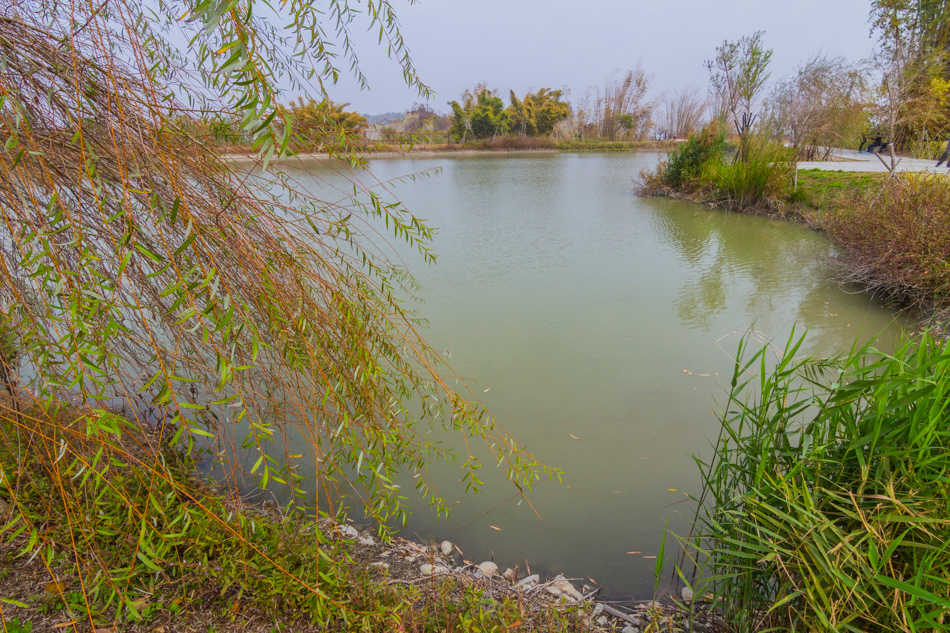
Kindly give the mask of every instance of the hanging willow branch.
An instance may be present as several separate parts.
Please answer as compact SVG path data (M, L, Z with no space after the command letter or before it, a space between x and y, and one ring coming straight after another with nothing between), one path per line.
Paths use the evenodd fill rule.
M447 387L433 351L415 331L413 317L400 301L412 280L365 237L360 228L380 221L431 261L431 230L400 206L386 204L351 171L356 198L328 204L283 176L237 169L220 158L197 113L175 99L168 86L187 75L164 50L150 23L133 7L114 1L97 5L43 5L48 21L32 23L31 5L8 5L0 18L0 324L4 383L12 396L0 403L0 454L16 461L15 477L0 468L0 492L12 501L15 517L5 533L31 552L72 546L79 576L106 585L128 608L135 579L153 573L156 539L169 546L173 529L159 506L134 507L135 494L112 479L116 463L134 464L149 476L135 485L171 485L181 498L197 498L188 481L173 475L156 444L207 449L221 475L237 485L242 469L264 487L286 483L292 503L302 510L333 511L342 493L357 494L369 515L381 521L405 515L396 475L405 470L419 471L421 492L442 506L425 471L431 459L454 457L426 438L428 423L437 422L484 442L517 486L529 485L544 469L483 411ZM91 477L132 506L128 534L140 534L132 559L120 565L100 551L82 549L83 521L95 521L95 505L82 488ZM246 111L220 104L216 116L240 115L265 154L275 148L274 117L255 124L274 82L266 77L257 86L259 102ZM205 74L206 101L235 79L232 70L199 62L192 67ZM224 17L193 6L189 15L201 17L198 35L214 42ZM113 413L119 407L155 433L147 436ZM465 454L466 476L476 482L477 455ZM58 487L36 505L38 486L53 481ZM259 53L247 52L244 72L256 72ZM303 480L314 481L322 499L305 496ZM64 516L70 540L48 526ZM317 472L301 470L302 463L318 464Z

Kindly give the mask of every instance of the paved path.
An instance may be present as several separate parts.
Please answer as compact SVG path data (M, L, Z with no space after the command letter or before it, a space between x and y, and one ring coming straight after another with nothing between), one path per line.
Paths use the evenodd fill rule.
M798 163L798 169L818 169L828 171L870 172L887 172L886 166L875 155L846 149L838 149L833 151L833 155L841 160L831 162L803 161ZM916 172L929 171L937 173L946 173L946 167L935 168L936 160L929 160L903 157L899 157L899 163L896 169L900 172ZM889 154L885 154L881 156L889 165L890 159Z

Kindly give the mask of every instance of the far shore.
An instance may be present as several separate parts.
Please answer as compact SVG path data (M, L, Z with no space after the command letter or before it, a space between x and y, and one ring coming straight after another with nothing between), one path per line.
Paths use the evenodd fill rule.
M358 154L361 158L404 158L452 155L467 156L531 153L611 152L664 151L669 151L681 143L684 139L677 139L666 141L617 142L585 141L546 145L538 145L526 144L520 147L516 144L493 147L484 147L477 144L439 144L417 145L408 150L390 146L385 149L364 151ZM223 154L223 158L235 162L262 162L263 158L251 151L237 149ZM299 152L279 159L280 161L297 160L322 160L329 159L331 155L325 152Z

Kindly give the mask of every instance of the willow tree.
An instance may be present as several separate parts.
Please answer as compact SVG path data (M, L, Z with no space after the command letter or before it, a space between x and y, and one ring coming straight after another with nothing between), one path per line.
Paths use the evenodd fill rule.
M365 85L350 35L352 28L376 28L409 84L426 94L404 44L390 2L370 0L355 8L343 0L331 0L320 10L307 0L291 0L275 5L257 0L25 1L6 5L0 20L0 211L3 220L0 238L0 376L7 395L0 401L0 519L3 535L23 555L47 562L65 550L86 597L101 589L119 613L135 613L140 583L192 564L170 543L202 508L193 480L170 469L166 447L203 448L225 478L244 465L261 486L288 485L293 506L310 513L336 510L330 504L348 489L364 501L367 514L383 522L404 512L397 474L412 469L422 492L438 505L425 469L433 458L452 457L426 436L430 424L440 424L487 443L487 451L461 455L472 482L481 457L490 454L519 487L537 477L538 466L483 410L448 387L435 353L416 332L414 317L401 299L412 279L364 235L383 226L431 262L430 229L400 206L385 202L352 171L356 198L328 204L276 173L253 174L220 158L213 140L196 135L195 119L237 120L265 167L289 148L292 120L281 104L284 91L307 88L321 101L345 65ZM100 500L90 487L128 502L126 525L103 525ZM179 519L168 517L167 503L193 500ZM304 476L317 482L318 497L306 498ZM118 549L95 547L104 533ZM301 470L302 461L317 465L316 473ZM222 519L234 539L245 538Z

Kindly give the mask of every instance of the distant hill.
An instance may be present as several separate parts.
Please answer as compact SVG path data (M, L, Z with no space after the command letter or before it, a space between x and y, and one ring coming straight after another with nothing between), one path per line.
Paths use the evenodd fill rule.
M385 124L402 119L407 113L407 111L402 111L398 112L389 112L377 115L361 114L366 118L369 125L373 125L381 122Z

